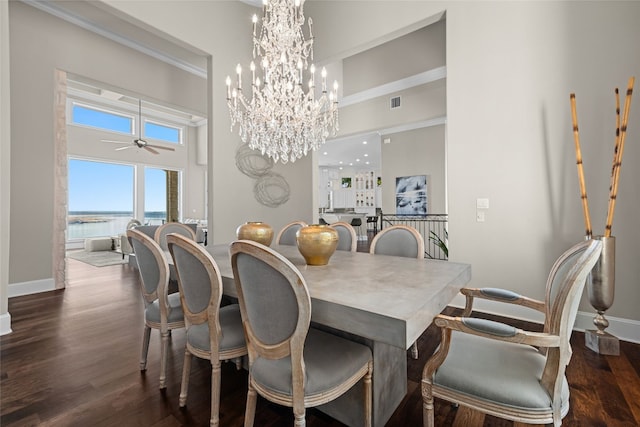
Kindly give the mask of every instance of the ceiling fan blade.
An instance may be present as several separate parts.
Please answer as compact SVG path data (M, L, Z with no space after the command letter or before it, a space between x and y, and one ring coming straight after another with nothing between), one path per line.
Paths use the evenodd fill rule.
M101 142L115 143L120 144L131 144L131 142L111 140L101 140Z
M175 151L175 149L171 147L168 147L156 145L147 144L146 146L149 147L151 147L159 149L167 150L171 151Z
M116 147L115 151L119 151L128 149L134 147L130 145L128 146L117 148Z
M154 154L159 154L159 152L147 145L146 145L142 148L144 148L148 151Z

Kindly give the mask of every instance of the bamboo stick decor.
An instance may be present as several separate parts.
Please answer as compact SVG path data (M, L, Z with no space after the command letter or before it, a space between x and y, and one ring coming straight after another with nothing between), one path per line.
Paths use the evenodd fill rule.
M572 119L573 123L573 131L576 154L576 161L578 173L581 195L585 225L585 229L587 238L591 238L592 234L591 222L590 218L584 174L582 156L580 146L579 132L578 128L576 106L575 93L570 93Z
M618 188L619 179L625 140L632 95L635 78L631 77L628 82L622 121L619 134L616 138L616 146L614 152L614 157L612 171L612 182L610 190L608 209L604 235L610 238Z
M618 87L615 89L616 107L616 128L614 150L609 191L609 198L607 215L604 234L605 237L611 237L611 232L614 214L623 155L633 90L635 78L630 76L628 83L625 100L624 108L622 112L622 121L620 117L620 99ZM592 238L592 232L584 174L577 118L575 93L571 93L570 96L574 140L576 153L576 158L583 210L587 238Z

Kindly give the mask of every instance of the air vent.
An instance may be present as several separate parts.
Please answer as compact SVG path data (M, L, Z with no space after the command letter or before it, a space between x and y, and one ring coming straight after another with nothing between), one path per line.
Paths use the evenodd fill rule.
M399 108L401 104L401 100L400 96L396 97L391 98L390 103L390 108L392 109Z

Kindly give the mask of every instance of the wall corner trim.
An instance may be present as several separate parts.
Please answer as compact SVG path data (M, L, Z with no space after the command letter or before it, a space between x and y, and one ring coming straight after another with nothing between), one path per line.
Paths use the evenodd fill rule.
M0 336L8 334L12 332L11 327L11 317L10 313L5 313L1 315L0 316Z

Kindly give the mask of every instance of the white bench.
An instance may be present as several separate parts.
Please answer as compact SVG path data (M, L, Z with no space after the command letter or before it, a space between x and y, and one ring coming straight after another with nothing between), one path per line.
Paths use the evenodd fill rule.
M88 252L101 251L108 251L112 250L113 243L112 238L108 237L102 237L98 238L89 238L85 239L84 244L84 250Z

